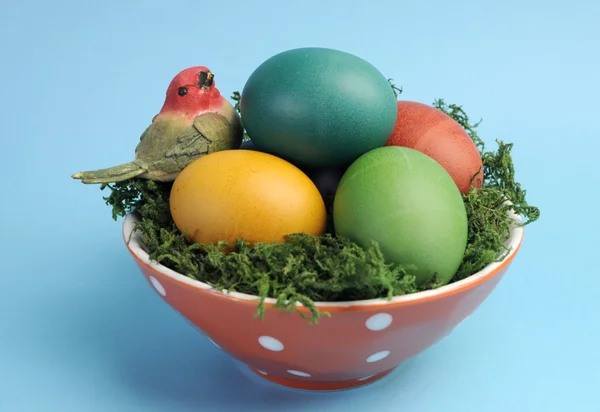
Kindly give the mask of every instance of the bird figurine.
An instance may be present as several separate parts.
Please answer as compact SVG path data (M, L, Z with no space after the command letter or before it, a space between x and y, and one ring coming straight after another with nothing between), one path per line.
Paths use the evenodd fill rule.
M113 167L76 173L71 176L86 184L113 183L130 179L136 177L165 182L173 181L180 171L196 159L210 153L222 150L237 149L241 146L243 134L241 120L234 108L220 93L215 84L214 75L207 67L195 66L182 71L175 76L169 85L162 108L141 136L135 151L134 161Z

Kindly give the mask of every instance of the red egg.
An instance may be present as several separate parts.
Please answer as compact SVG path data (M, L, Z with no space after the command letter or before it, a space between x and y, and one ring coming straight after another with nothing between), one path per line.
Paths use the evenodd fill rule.
M479 188L483 181L483 173L482 160L478 148L460 124L437 108L413 101L397 101L398 114L394 130L385 146L402 146L417 150L429 156L438 162L450 175L462 194L468 193L472 182L474 187Z

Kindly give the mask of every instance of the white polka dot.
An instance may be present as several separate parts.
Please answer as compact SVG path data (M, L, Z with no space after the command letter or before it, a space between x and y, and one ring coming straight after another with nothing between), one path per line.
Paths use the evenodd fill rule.
M292 370L288 370L287 372L293 375L301 377L311 377L311 374L306 373L304 372Z
M166 296L166 292L164 288L156 278L152 276L149 277L151 283L154 288L160 295L165 296Z
M284 345L278 340L272 337L268 336L261 336L258 340L261 346L268 350L278 352L278 351L282 351L284 349Z
M385 313L380 313L370 317L366 322L366 327L370 330L375 331L379 331L385 329L391 325L392 321L392 315Z
M369 363L373 363L381 360L387 357L390 353L389 351L383 351L376 353L368 357L366 361Z
M267 372L260 370L257 369L258 372L263 375L268 375Z
M376 375L370 375L368 376L357 379L359 381L364 381L373 377L374 376Z

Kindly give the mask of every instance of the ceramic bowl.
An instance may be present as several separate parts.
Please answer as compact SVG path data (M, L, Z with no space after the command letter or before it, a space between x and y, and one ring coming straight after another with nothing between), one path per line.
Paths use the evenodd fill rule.
M130 237L136 218L130 214L124 220L123 235L128 248L148 283L161 298L193 324L216 346L249 367L257 375L269 381L295 389L326 391L354 388L377 381L391 372L402 362L422 352L446 336L484 301L502 278L519 250L524 234L523 227L514 226L507 244L512 250L501 262L493 263L468 278L434 290L396 297L390 301L383 299L346 302L318 302L319 310L330 312L331 317L321 317L318 324L310 325L296 313L286 313L278 309L267 310L263 320L253 317L257 307L256 296L237 293L223 293L202 282L196 281L150 260L141 243L141 236L136 232ZM275 303L271 298L266 303L268 308ZM512 216L518 223L521 218Z

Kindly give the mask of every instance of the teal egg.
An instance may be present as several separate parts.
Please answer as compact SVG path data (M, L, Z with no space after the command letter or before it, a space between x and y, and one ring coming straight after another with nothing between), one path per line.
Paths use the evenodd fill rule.
M437 274L439 282L448 283L460 266L466 248L468 229L466 210L462 196L452 178L440 164L430 157L416 150L403 147L390 146L375 149L358 158L345 172L337 188L333 210L334 227L337 235L346 237L363 246L367 246L372 241L378 242L384 256L389 262L413 266L408 273L415 274L418 284L423 284Z
M397 115L397 99L385 76L369 62L352 54L332 49L311 47L289 50L278 54L263 62L250 76L243 89L240 104L241 117L247 133L259 149L293 161L297 164L313 168L339 167L347 165L368 151L384 145L393 131Z

